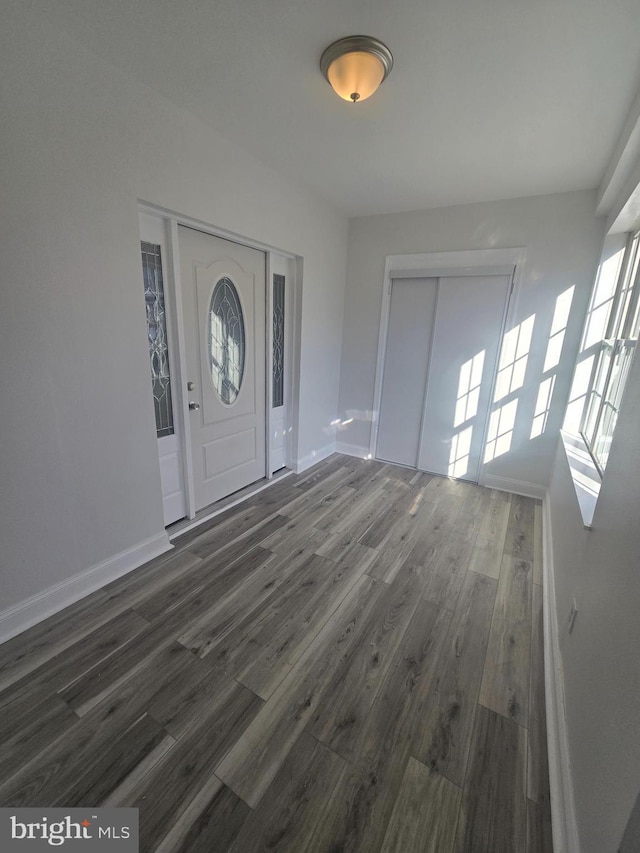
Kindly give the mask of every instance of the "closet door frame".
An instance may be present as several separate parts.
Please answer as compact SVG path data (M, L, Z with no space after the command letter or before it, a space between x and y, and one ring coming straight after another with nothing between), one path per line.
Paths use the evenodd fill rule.
M406 278L441 278L451 276L474 276L503 275L513 270L512 284L504 308L501 326L501 340L513 317L517 315L522 270L526 254L524 246L506 249L496 249L392 255L386 256L383 285L373 406L373 418L369 452L371 458L376 458L383 379L385 363L393 279ZM499 350L491 381L491 399L493 399L499 356ZM486 440L489 416L489 410L484 424L483 447ZM481 465L478 483L484 485L484 465Z

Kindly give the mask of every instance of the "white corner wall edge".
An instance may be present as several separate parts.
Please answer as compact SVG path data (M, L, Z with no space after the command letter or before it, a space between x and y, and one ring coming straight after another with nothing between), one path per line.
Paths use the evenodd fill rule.
M371 459L371 453L369 447L367 447L336 441L336 452L338 453L363 459Z
M548 757L549 768L553 842L554 853L580 853L580 847L575 810L565 707L564 676L560 649L555 590L552 526L549 495L546 494L543 503L543 584L544 660Z
M295 465L295 473L299 474L316 464L317 464L336 452L336 446L334 440L331 443L309 453L304 456L297 459Z
M542 485L534 483L512 479L495 475L486 474L480 478L479 484L486 487L509 492L526 497L543 500L546 495L546 489Z
M148 561L172 549L167 533L163 532L86 570L30 597L0 613L0 643L3 643L120 577L127 574Z

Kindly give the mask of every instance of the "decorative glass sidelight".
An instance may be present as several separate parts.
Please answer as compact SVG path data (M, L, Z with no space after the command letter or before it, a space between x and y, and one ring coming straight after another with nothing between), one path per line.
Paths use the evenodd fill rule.
M242 384L245 362L245 330L243 314L238 293L231 279L225 276L216 283L211 299L209 311L208 350L213 385L223 403L229 405L237 399Z
M285 333L285 276L274 273L273 278L273 383L272 404L273 408L282 406L284 402L284 355Z
M158 438L172 435L174 430L170 378L169 357L167 335L161 254L161 246L142 241L141 246L148 340L157 433Z

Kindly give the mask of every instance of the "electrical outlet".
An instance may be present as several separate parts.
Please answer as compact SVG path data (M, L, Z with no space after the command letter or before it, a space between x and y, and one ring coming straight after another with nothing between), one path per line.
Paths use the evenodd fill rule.
M575 597L573 598L568 620L568 633L571 634L574 628L575 623L578 612L577 604Z

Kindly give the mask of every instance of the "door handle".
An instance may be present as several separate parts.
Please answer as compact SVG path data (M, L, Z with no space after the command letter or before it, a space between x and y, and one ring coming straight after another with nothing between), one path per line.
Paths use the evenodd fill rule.
M188 406L189 410L192 411L196 411L200 409L200 404L194 401L189 401Z

